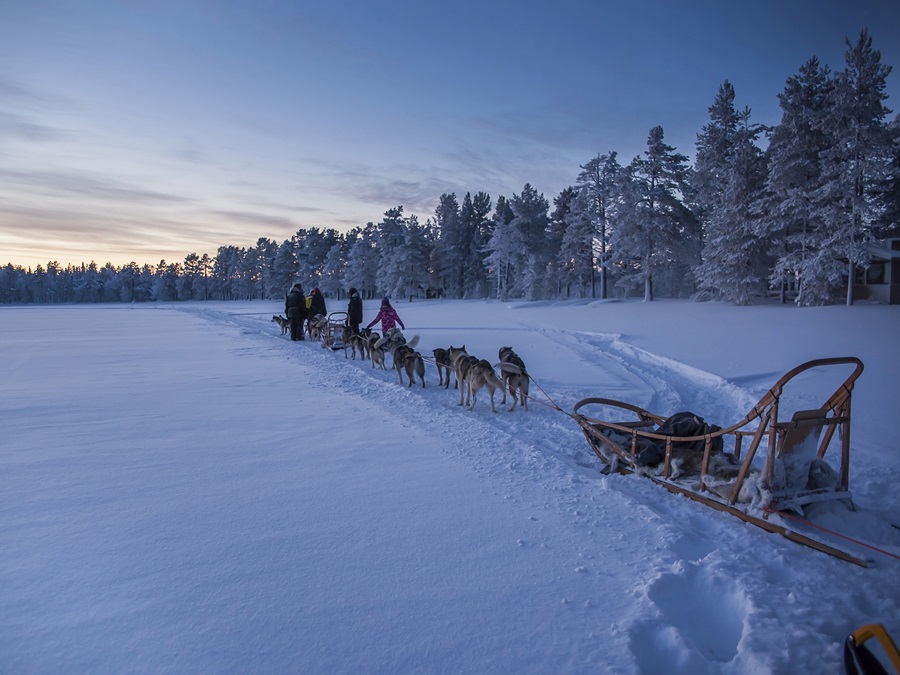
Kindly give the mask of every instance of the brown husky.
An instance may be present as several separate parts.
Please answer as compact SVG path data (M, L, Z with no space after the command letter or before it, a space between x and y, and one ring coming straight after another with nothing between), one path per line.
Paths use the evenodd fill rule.
M369 328L361 328L358 333L353 333L349 327L345 327L344 332L344 345L345 359L347 354L347 348L349 347L351 351L351 356L355 361L358 352L361 360L368 357L367 352L369 344L369 338L372 332Z
M518 403L520 402L524 410L528 409L527 403L529 392L529 377L522 359L515 353L511 347L501 347L499 351L500 362L497 367L500 371L500 376L504 383L503 398L502 404L506 402L506 387L512 397L512 405L508 408L509 412L513 411Z
M434 360L439 374L439 386L442 385L446 388L449 388L450 378L450 374L452 370L452 366L450 361L449 350L442 348L435 348L433 351ZM446 373L446 382L445 384L444 377Z
M468 396L465 395L466 389L466 375L469 369L473 364L478 362L478 359L468 354L464 345L459 348L450 346L448 350L450 362L456 379L456 385L459 391L459 400L458 405L464 405L464 396L468 404Z
M495 390L504 390L504 384L496 374L489 361L476 359L470 366L467 371L465 377L465 381L467 388L467 404L470 395L472 401L468 406L468 410L473 410L475 406L478 393L483 386L488 389L490 396L490 404L491 412L496 412L494 404L494 396Z

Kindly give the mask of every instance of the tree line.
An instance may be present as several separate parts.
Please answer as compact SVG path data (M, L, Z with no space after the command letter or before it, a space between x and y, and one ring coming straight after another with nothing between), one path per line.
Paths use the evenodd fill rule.
M599 154L580 166L576 180L550 202L528 183L519 194L495 199L485 192L441 195L433 215L424 224L398 206L385 212L381 221L340 233L333 229L303 228L281 243L262 237L251 247L221 246L214 257L190 253L183 262L99 267L95 264L62 267L54 261L33 270L10 264L0 270L0 303L27 303L279 299L294 281L339 298L352 286L365 296L530 299L570 297L696 297L748 304L773 293L806 306L833 303L846 291L846 303L852 303L852 280L870 264L870 246L879 239L900 234L900 116L888 122L886 84L892 67L883 64L866 29L855 43L846 40L846 68L835 73L813 56L790 78L779 96L781 123L771 128L752 122L750 108L736 108L734 87L727 80L720 86L709 109L709 120L698 134L694 164L666 142L661 125L650 129L644 153L623 165L615 151Z

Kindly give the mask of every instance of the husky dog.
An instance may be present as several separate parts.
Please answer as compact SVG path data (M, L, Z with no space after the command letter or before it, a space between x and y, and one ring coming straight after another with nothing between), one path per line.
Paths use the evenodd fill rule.
M439 375L439 386L442 385L446 388L449 388L450 378L452 367L450 360L449 350L442 348L437 348L433 350L434 359ZM445 384L444 377L446 373L446 382Z
M281 330L281 335L285 335L289 331L291 322L290 320L280 315L273 315L271 321L276 323L280 326Z
M418 376L424 389L425 385L425 368L424 361L421 354L408 345L398 345L392 353L393 364L397 371L400 379L400 383L403 384L402 369L406 372L410 387L412 387L414 382L414 374Z
M379 333L372 331L369 336L366 347L371 361L373 370L377 365L383 370L385 370L385 351L379 344L381 337Z
M309 318L307 324L308 324L307 329L308 334L311 340L315 341L320 339L323 331L327 322L327 318L319 313L314 316Z
M512 403L508 410L511 413L520 402L524 410L528 409L527 403L529 392L529 382L530 378L526 370L523 360L515 353L511 347L501 347L499 351L500 362L497 367L500 371L500 376L504 384L502 404L506 402L506 393L507 387L512 398Z
M471 402L468 406L468 410L473 410L476 403L478 393L482 387L486 387L489 391L491 412L496 412L494 404L494 394L496 390L503 390L504 384L496 374L493 369L492 365L488 361L475 359L468 369L465 376L465 382L467 389L467 403L469 403L469 397L471 397Z
M351 356L355 361L358 352L361 360L367 358L367 351L369 343L369 337L372 332L370 328L364 328L355 334L349 327L345 327L344 332L344 344L345 358L348 345L351 351Z
M418 336L414 336L408 342L399 328L394 328L376 342L376 346L391 354L394 368L397 370L400 383L403 384L402 371L405 370L410 381L409 386L412 386L414 380L413 373L417 374L425 388L424 373L424 361L419 353L413 348L418 342Z
M469 369L473 364L478 362L478 359L468 354L464 345L459 348L450 346L448 350L451 366L455 376L456 382L456 386L459 391L459 400L458 405L464 405L464 399L466 388L466 375ZM468 402L468 396L465 401Z

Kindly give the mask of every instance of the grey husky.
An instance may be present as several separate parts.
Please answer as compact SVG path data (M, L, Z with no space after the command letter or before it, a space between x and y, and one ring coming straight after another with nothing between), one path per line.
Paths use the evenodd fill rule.
M503 398L502 404L506 402L506 393L507 387L512 398L512 403L508 410L511 413L520 402L524 410L528 410L529 383L530 379L522 359L515 353L511 347L501 347L499 351L500 362L497 366L500 371L500 376L504 383Z
M384 370L385 370L385 351L379 344L381 340L380 334L376 332L371 332L368 339L367 349L372 365L373 370L377 366Z
M276 323L280 326L281 330L281 335L285 335L289 330L291 324L290 320L280 315L273 315L271 321Z
M409 380L409 387L413 386L414 380L414 374L418 376L424 389L425 385L425 372L424 359L414 348L418 341L417 335L407 341L400 330L395 328L388 332L384 337L377 341L376 346L391 354L394 368L397 370L400 383L403 384L402 372L405 371Z

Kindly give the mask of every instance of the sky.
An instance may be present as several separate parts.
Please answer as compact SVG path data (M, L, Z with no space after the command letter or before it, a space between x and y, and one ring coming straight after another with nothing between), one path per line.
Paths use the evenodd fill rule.
M399 205L423 222L432 216L441 194L485 191L494 199L513 196L529 183L550 201L575 181L581 166L600 153L617 151L623 164L644 151L649 129L662 125L667 142L690 157L717 90L727 78L735 87L737 107L751 107L754 122L773 125L781 119L776 95L811 55L838 71L844 66L845 40L868 28L885 64L900 65L900 4L878 0L817 2L769 0L748 4L705 1L632 0L531 2L462 0L454 3L335 1L130 1L4 0L0 5L0 264L158 263L180 261L189 253L214 255L220 245L251 246L262 236L281 242L302 227L349 229L381 220L384 211ZM899 98L896 72L888 79L889 107Z
M498 392L493 415L484 388L470 411L460 406L454 387L440 388L434 363L426 363L425 388L401 386L388 358L388 370L284 335L270 317L284 308L281 302L204 302L0 307L0 345L6 378L0 379L0 672L9 673L227 673L732 674L841 673L841 647L846 636L864 624L879 623L900 640L900 459L896 439L900 368L895 349L900 317L896 307L872 304L803 308L774 304L749 307L682 301L515 302L430 300L396 305L421 354L453 344L494 363L501 345L513 346L532 376L529 405L507 412ZM584 397L609 397L667 416L686 409L722 426L738 422L788 370L812 358L856 356L866 365L853 388L849 485L856 510L832 499L808 506L802 515L825 531L771 513L769 519L874 563L865 568L793 542L632 475L607 474L569 414ZM806 370L782 388L778 418L817 408L852 372L853 364ZM765 491L738 507L759 518L767 501ZM836 470L842 444L837 432L824 458ZM581 412L599 419L617 419L590 403ZM766 464L761 447L748 483ZM374 317L378 302L364 302L364 320ZM693 475L679 482L687 490L697 485Z

